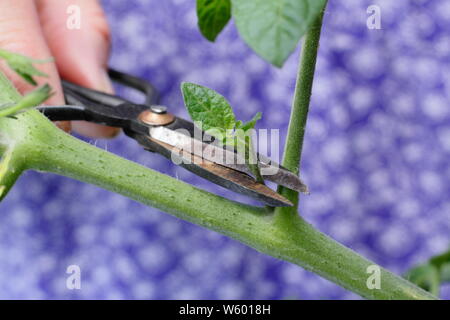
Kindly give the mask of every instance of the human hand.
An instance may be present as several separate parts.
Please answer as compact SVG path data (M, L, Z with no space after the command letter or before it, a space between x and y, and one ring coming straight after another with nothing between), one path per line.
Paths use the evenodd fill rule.
M39 65L40 70L48 74L49 78L36 77L36 81L40 84L48 82L56 93L47 102L51 105L64 105L64 99L60 82L60 77L83 86L98 90L112 93L113 89L106 72L110 44L109 37L109 28L101 7L96 0L0 0L0 48L25 55L32 58L42 59L54 56L55 62ZM118 133L118 129L85 122L61 122L57 125L68 132L72 128L79 133L91 137L113 137ZM68 15L67 8L72 4L80 8L80 29L68 29L67 24ZM22 93L30 90L31 86L1 63L0 67Z

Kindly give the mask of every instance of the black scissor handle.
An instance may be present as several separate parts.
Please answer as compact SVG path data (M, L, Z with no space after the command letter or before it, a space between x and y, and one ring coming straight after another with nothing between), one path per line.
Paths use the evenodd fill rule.
M142 92L145 96L146 104L137 104L119 96L91 89L63 80L62 85L67 105L58 107L46 106L37 108L46 115L49 119L54 121L75 120L84 120L113 126L117 126L125 128L129 124L131 120L135 120L142 111L148 109L158 101L158 94L156 89L147 81L137 77L111 69L109 69L108 73L112 81L116 82L126 87L132 88Z
M97 104L109 107L116 107L125 103L134 103L121 97L91 89L83 87L73 83L63 80L62 84L67 103L72 104L84 104L88 103L93 104ZM157 103L159 99L159 95L154 86L147 81L143 79L109 68L108 73L109 77L114 81L126 87L132 88L137 90L144 94L145 98L145 105L151 106Z
M145 104L150 106L159 103L159 94L155 87L149 82L141 78L128 74L121 72L109 67L108 72L109 77L115 82L119 83L127 87L133 88L141 92L145 95Z
M127 100L118 96L91 89L83 87L65 80L62 80L62 85L66 103L74 105L99 105L107 107L115 107L125 103L131 103Z

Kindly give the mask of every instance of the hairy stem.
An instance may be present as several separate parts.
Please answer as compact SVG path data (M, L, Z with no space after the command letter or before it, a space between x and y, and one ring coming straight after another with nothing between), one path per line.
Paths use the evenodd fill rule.
M311 27L304 37L301 53L296 84L292 106L282 165L289 170L297 174L299 173L300 162L303 146L304 134L307 121L316 63L321 31L323 16L323 11ZM289 189L284 187L279 187L278 192L294 203L295 207L290 209L278 210L279 214L285 214L289 212L296 215L297 214L295 209L298 204L298 192Z
M273 222L275 217L263 208L249 206L225 199L102 150L77 139L59 130L43 116L34 110L18 115L17 120L8 118L0 119L0 130L7 138L23 137L15 143L26 157L26 169L30 169L52 172L96 185L167 212L177 217L216 231L242 242L266 254L294 263L320 275L364 297L374 299L434 299L432 295L384 269L380 267L381 289L370 290L366 283L369 276L367 269L373 263L321 233L303 220Z

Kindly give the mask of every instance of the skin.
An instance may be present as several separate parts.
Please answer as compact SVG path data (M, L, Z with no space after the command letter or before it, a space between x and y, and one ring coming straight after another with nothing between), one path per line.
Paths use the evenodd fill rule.
M64 100L59 79L63 78L83 86L98 90L112 93L113 89L110 81L106 73L110 44L110 37L108 25L100 4L95 0L0 0L0 48L25 55L37 59L45 59L54 56L54 62L39 65L39 69L48 74L49 78L35 77L39 84L49 83L56 93L46 102L50 105L64 105ZM74 122L57 122L59 127L67 131L74 130L81 134L92 137L113 137L118 133L118 129L84 122ZM0 68L22 93L32 90L32 86L28 84L10 70L2 61ZM81 29L70 29L66 27L68 17L67 8L71 5L78 5L80 9Z

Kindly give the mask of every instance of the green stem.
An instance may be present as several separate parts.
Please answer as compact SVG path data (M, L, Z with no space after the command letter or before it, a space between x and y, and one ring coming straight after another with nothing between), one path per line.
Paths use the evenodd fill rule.
M299 174L299 169L303 145L304 135L309 108L314 76L321 31L323 16L323 11L311 27L304 37L302 47L294 96L285 147L282 165L294 173ZM295 209L298 204L298 192L289 189L284 187L279 187L278 192L295 204L294 208L283 210L277 210L282 214L289 212L296 215Z
M258 165L256 153L253 146L253 142L251 138L247 139L246 140L245 144L246 148L246 160L251 171L254 174L256 181L262 184L265 184L264 179L262 176Z
M284 223L274 223L275 217L264 209L245 205L225 199L102 150L77 139L59 130L43 116L34 110L19 114L17 120L8 118L0 119L0 128L3 136L20 148L21 153L26 161L26 169L30 169L52 172L93 184L162 210L180 218L218 232L242 242L259 251L277 258L291 262L320 275L364 297L374 299L434 299L432 295L407 281L381 268L381 290L367 288L366 282L369 276L367 269L373 263L321 233L302 220L288 221Z
M21 155L20 148L15 146L14 140L8 138L2 130L0 130L0 201L5 197L20 175L23 170L23 155ZM21 100L21 96L2 72L0 72L0 104L14 104ZM23 131L18 134L23 138Z
M1 72L0 73L0 104L18 103L17 102L21 100L21 96L6 76Z
M0 201L5 197L16 181L23 171L23 162L18 155L20 153L13 149L8 149L6 150L1 150L0 155Z
M23 111L26 109L34 107L41 104L49 98L51 94L51 89L49 85L45 83L45 85L29 93L25 96L21 98L18 102L7 107L0 109L0 118L14 115L19 112Z

